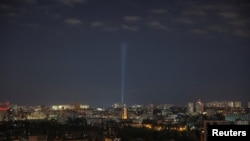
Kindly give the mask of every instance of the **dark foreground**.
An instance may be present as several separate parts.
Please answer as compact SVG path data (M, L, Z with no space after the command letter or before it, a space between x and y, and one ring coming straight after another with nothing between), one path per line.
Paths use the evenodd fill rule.
M111 141L115 140L124 141L199 141L200 139L199 130L188 130L182 131L166 129L158 130L154 130L149 128L141 127L133 127L129 125L116 124L115 122L108 122L104 124L96 125L87 125L84 120L80 120L76 121L73 121L66 124L61 124L57 122L53 121L16 121L0 122L0 141L13 141L11 140L19 141L27 140L28 141L61 141Z

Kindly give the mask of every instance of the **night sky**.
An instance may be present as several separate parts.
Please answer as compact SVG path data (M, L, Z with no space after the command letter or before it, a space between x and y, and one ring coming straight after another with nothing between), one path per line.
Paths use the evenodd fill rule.
M250 15L250 0L245 0L0 0L0 102L8 101L13 104L24 105L34 105L71 104L78 102L92 106L110 106L121 101L122 89L124 94L124 101L127 105L136 104L141 104L145 105L150 103L169 104L184 106L189 102L194 102L199 99L203 102L231 100L229 101L242 101L244 107L250 99Z

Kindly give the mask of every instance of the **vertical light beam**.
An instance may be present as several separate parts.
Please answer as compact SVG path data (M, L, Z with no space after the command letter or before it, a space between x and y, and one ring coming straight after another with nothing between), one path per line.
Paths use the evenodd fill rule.
M121 46L121 101L123 104L124 100L125 88L125 77L126 63L126 52L127 48L126 44L123 43Z

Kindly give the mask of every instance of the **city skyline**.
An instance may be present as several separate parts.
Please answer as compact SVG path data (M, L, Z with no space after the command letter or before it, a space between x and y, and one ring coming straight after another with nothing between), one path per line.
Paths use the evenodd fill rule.
M135 103L126 105L128 104L121 102L119 102L113 103L109 105L91 105L77 101L76 101L72 103L53 103L49 105L43 104L42 103L30 105L20 105L16 103L13 103L9 101L4 101L6 102L1 101L0 104L0 109L2 110L6 110L11 107L14 106L34 107L39 106L43 106L48 107L58 105L65 105L69 106L69 105L73 106L78 105L84 105L85 109L86 107L91 108L100 108L123 107L123 106L127 107L142 106L147 106L145 107L152 105L157 106L162 105L166 105L174 107L186 107L188 108L191 102L193 105L193 106L198 103L200 103L204 104L205 107L234 107L249 108L250 104L250 101L247 101L247 103L245 103L241 101L232 101L226 100L220 101L216 100L212 101L202 101L201 99L197 99L197 100L190 101L186 103L183 105L176 105L173 103L160 103L154 102L143 104Z
M250 55L250 31L249 27L250 19L248 15L250 7L250 2L246 0L187 1L166 1L140 0L136 1L130 0L109 0L105 1L97 0L11 0L0 0L0 37L0 101L7 101L21 105L45 104L46 105L78 102L90 105L108 106L121 101L129 105L133 104L166 103L183 106L189 102L199 99L203 101L223 100L234 101L242 101L245 105L250 99ZM122 59L121 46L126 46L126 53Z

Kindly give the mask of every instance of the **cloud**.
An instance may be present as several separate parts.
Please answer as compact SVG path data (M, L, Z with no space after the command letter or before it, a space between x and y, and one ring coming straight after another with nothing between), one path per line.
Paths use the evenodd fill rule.
M101 22L93 22L89 25L92 27L102 27L103 25L103 23Z
M70 6L74 6L76 4L82 4L86 1L84 0L57 0L57 2L62 4L65 5Z
M80 20L73 18L68 18L67 20L66 18L64 22L69 25L74 26L78 25L82 23Z
M173 21L175 22L187 24L194 24L194 21L187 17L180 17L176 19Z
M50 16L55 19L61 19L62 17L62 15L58 14L51 14Z
M249 25L250 21L248 20L232 20L234 21L229 21L228 24L235 27L247 27L245 26Z
M151 13L156 14L162 14L166 13L166 10L164 9L155 9L151 10Z
M110 32L114 31L118 31L120 29L119 26L115 25L114 23L110 23L99 21L93 21L95 22L91 22L90 25L91 27L97 29L106 31Z
M228 28L226 26L218 25L210 25L210 27L209 25L207 29L213 32L228 32Z
M180 14L187 16L205 16L208 14L206 12L200 9L192 9L184 11Z
M193 29L189 31L192 33L202 35L208 34L209 33L205 30L201 29Z
M248 29L244 26L239 26L242 25L241 21L239 24L238 22L236 26L219 25L212 25L207 28L209 32L225 33L236 36L241 37L250 37L250 33L249 29Z
M7 16L13 18L14 18L18 16L18 14L14 12L11 12L6 15Z
M246 30L245 30L238 29L234 30L234 35L241 37L249 37L250 33L250 32Z
M118 31L119 29L120 28L115 26L113 27L109 26L105 26L103 29L106 31L110 31L108 32L114 31Z
M157 21L152 21L148 23L149 26L156 29L168 30L168 28L164 25L161 23Z
M41 26L37 24L31 23L25 23L24 26L30 28L40 28Z
M27 4L36 4L37 2L37 0L25 0L23 1Z
M134 31L138 31L139 29L139 28L135 26L131 26L127 25L123 24L125 25L122 25L122 28L127 30Z
M141 17L137 16L127 16L123 17L124 20L128 22L137 22L142 19Z
M10 5L2 4L0 5L0 9L5 10L10 10L11 8L11 6Z
M228 19L232 19L233 20L238 19L239 15L236 13L235 12L223 11L224 12L219 12L218 15L224 18Z

